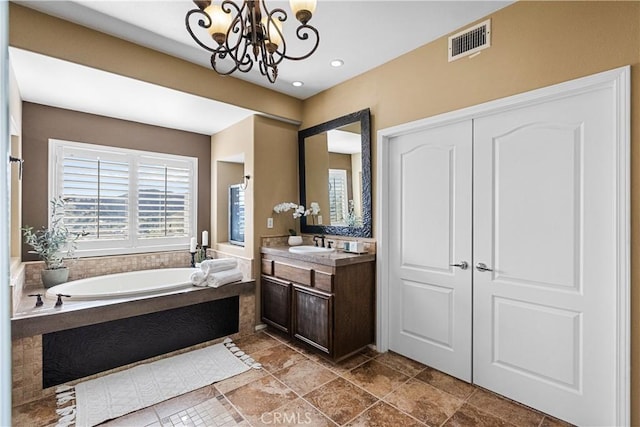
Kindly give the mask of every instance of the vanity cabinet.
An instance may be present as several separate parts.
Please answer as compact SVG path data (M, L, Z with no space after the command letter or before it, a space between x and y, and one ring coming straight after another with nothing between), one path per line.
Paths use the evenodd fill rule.
M261 304L261 317L263 322L312 347L335 360L343 359L372 343L374 336L375 255L370 254L360 255L339 252L320 255L295 254L288 252L288 248L262 247Z

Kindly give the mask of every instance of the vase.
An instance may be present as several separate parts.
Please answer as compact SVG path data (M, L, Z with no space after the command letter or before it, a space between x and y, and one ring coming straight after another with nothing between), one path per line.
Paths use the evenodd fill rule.
M302 236L294 235L288 237L288 244L291 246L297 246L302 244L303 242Z
M63 268L51 269L45 269L41 271L41 276L42 282L45 288L49 288L59 284L64 283L68 280L69 272L68 267L61 267Z

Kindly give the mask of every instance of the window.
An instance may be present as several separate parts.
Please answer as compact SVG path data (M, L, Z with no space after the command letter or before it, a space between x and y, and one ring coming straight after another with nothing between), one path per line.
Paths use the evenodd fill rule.
M70 230L87 233L79 242L78 255L99 255L183 249L189 244L190 237L196 235L197 191L196 183L197 169L197 158L148 152L57 140L51 139L49 145L50 197L62 197L66 200L64 223Z
M346 170L342 169L329 169L329 195L330 215L331 225L345 225L348 213L347 175Z
M229 207L228 212L228 226L229 242L240 246L244 246L245 230L245 193L241 183L229 186L229 194L228 203Z

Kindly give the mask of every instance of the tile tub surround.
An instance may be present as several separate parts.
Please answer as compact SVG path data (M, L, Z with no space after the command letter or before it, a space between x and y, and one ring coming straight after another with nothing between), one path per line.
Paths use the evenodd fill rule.
M335 426L374 427L409 426L416 427L439 426L448 427L463 426L512 427L521 426L570 427L566 423L482 389L455 379L395 353L380 354L368 349L338 364L327 361L277 333L268 330L237 339L236 343L246 352L264 365L263 370L253 370L105 423L102 427L127 426L230 426L257 427L278 425L289 426L309 425L314 427ZM55 402L50 398L13 408L13 425L46 426L56 423Z
M42 366L42 334L56 330L64 329L152 312L156 312L239 294L239 332L230 336L234 339L252 334L255 328L255 281L233 285L229 285L218 288L197 288L168 295L144 298L133 301L90 301L68 302L55 314L46 316L26 316L12 319L12 404L15 406L34 401L53 394L55 387L43 389ZM145 362L159 359L221 341L217 339L208 343L200 344L118 368L72 382L76 383L83 380L97 377ZM48 300L48 305L53 302Z

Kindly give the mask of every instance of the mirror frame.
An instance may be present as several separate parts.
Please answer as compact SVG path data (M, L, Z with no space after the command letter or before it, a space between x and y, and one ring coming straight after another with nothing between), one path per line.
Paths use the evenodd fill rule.
M371 238L372 234L372 189L371 174L372 170L371 159L371 139L370 110L367 108L300 131L298 132L299 166L299 182L300 204L307 206L306 195L305 154L305 138L345 126L355 122L360 122L361 128L362 164L362 227L357 227L307 224L307 217L301 217L301 232L306 233Z

